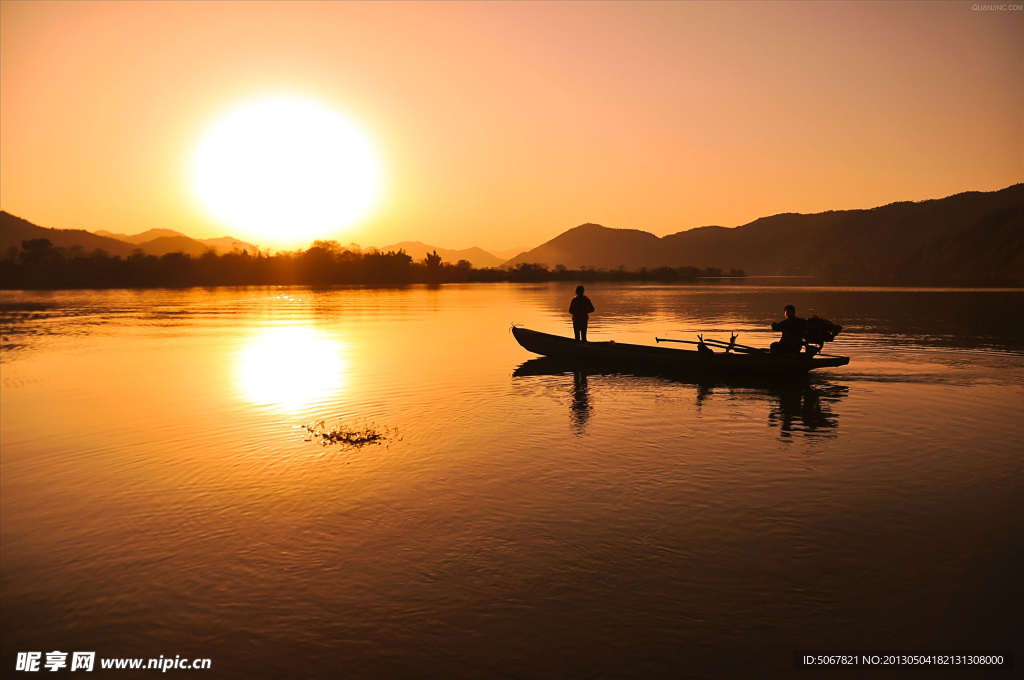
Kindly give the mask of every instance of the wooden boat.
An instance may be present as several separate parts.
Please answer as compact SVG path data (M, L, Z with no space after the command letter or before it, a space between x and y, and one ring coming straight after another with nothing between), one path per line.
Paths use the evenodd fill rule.
M738 352L686 350L606 341L600 342L579 342L573 339L513 326L511 331L518 343L530 352L545 356L600 365L625 365L640 366L659 371L698 372L729 375L770 376L804 375L814 369L849 365L849 357L825 355L791 354L772 354L766 351Z

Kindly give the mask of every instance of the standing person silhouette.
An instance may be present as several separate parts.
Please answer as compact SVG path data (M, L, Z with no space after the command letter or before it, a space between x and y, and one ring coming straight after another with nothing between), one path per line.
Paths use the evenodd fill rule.
M589 318L589 314L594 312L595 309L590 299L584 295L584 286L581 285L576 287L576 295L572 300L569 307L569 312L572 316L574 333L576 341L587 342L587 329Z

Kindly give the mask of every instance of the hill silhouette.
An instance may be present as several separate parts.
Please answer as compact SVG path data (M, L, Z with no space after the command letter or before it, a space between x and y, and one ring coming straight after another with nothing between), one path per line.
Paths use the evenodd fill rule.
M129 256L137 246L114 238L99 235L83 230L61 229L51 229L39 226L4 211L0 211L0 253L5 253L11 247L20 249L23 241L44 238L50 240L54 246L68 249L79 248L86 253L91 253L96 250L102 250L113 256Z
M519 247L503 250L491 250L486 252L488 252L504 261L511 259L519 254L528 250L528 248Z
M586 223L573 228L538 247L520 254L505 263L505 268L521 264L540 263L552 267L561 264L571 269L590 267L613 269L624 266L629 270L663 265L667 260L659 250L661 239L651 233L638 230L609 228L598 224Z
M415 260L420 260L426 257L428 253L436 251L443 261L454 264L461 260L468 260L475 268L496 267L502 265L508 259L496 255L477 247L465 249L445 249L415 241L416 242L403 242L379 249L384 252L403 250Z
M208 244L173 232L135 244L81 230L47 229L0 210L0 249L2 284L5 288L122 287L169 285L229 285L375 283L482 281L686 281L704 277L760 275L804 275L839 277L847 282L1024 284L1024 183L993 192L969 192L930 201L895 203L868 210L832 211L808 215L791 213L762 218L737 228L703 227L662 237L638 230L612 229L596 224L583 224L505 263L501 270L486 266L500 259L480 249L442 250L428 257L426 244L412 242L365 252L330 241L317 241L307 250L272 255L243 247L215 254ZM249 245L224 237L230 245ZM135 236L153 236L160 229Z
M744 270L750 275L825 275L870 278L955 281L1024 280L1024 184L1017 184L999 191L963 193L940 199L917 202L899 202L871 209L835 211L812 214L787 213L763 218L735 228L715 226L697 228L659 238L647 232L585 224L569 230L542 245L512 258L504 266L534 263L572 268L589 267L614 269L624 265L628 269L684 265Z
M257 246L231 237L224 237L208 239L196 239L176 231L168 229L159 228L149 230L133 235L112 232L105 230L96 230L95 234L115 239L133 244L144 249L147 253L160 256L170 252L181 252L194 255L200 255L208 248L212 248L221 253L229 253L236 249L245 250L254 253L258 250ZM186 239L176 241L165 239Z
M84 254L91 254L97 250L105 251L108 255L126 257L139 248L149 255L161 256L172 253L181 253L197 257L212 249L222 254L236 250L256 253L258 248L252 244L229 237L206 239L195 239L169 229L151 229L136 235L118 234L104 230L93 232L75 229L53 229L39 226L4 211L0 211L0 254L5 253L12 247L20 249L23 241L46 238L55 247L78 251Z
M225 236L225 237L206 239L201 240L202 243L214 249L220 254L230 253L236 250L241 251L247 251L250 253L255 253L260 250L258 246L232 237Z
M148 254L160 256L170 253L181 253L196 257L200 256L212 248L203 242L184 236L164 236L139 243L136 247L142 249Z
M136 245L159 238L166 237L176 237L185 235L170 229L156 228L132 235L120 233L116 233L105 230L98 230L92 233L102 236L112 238Z

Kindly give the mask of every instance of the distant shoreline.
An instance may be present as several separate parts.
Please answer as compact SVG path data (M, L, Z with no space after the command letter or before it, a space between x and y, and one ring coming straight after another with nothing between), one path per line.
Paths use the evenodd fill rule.
M774 289L783 288L808 288L826 290L846 290L852 292L882 292L888 290L896 292L985 292L1024 293L1024 285L1009 283L998 284L922 282L839 281L825 277L750 276L745 278L707 277L675 282L626 280L613 281L603 280L585 282L599 287L605 285L645 287L701 287L717 284L723 287L740 287ZM564 284L567 288L576 285L580 281L566 280L549 280L545 281L493 281L373 283L319 284L235 284L213 285L76 287L45 287L23 288L0 287L0 293L34 293L132 291L242 290L260 289L275 290L339 290L437 288L451 286ZM769 278L777 281L769 284Z
M443 284L448 283L537 283L546 282L690 284L716 282L726 285L764 281L811 285L912 287L924 285L950 287L1002 287L1019 285L1023 282L995 275L987 279L964 276L871 276L864 273L820 275L794 274L748 276L745 271L712 267L678 266L603 269L591 267L571 269L559 264L552 269L540 263L522 263L510 268L475 268L466 259L453 264L444 261L435 251L416 263L404 250L386 252L349 250L332 241L322 241L305 251L272 255L233 252L222 256L210 251L197 258L177 251L159 257L138 251L125 258L98 249L91 253L56 246L47 238L23 240L20 249L12 248L0 259L0 289L40 290L55 289L133 289L235 286L297 286Z

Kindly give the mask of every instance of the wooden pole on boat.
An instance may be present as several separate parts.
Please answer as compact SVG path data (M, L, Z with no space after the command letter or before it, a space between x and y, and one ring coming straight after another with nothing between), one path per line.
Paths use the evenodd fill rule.
M673 342L683 344L689 344L698 345L703 343L695 341L691 341L671 339L665 339L655 337L656 343L665 342Z
M750 346L732 343L732 344L721 341L710 339L703 341L706 343L714 344L723 347L730 347L736 349L740 349L747 350L751 352L758 352L762 353L768 351L763 348L758 348Z
M727 343L720 341L708 339L702 342L681 340L661 338L655 337L656 343L665 342L672 342L676 343L697 345L704 344L712 344L721 348L730 348L736 351L744 353L764 353L768 351L766 349L750 347L745 345L739 345L735 344L731 346Z

